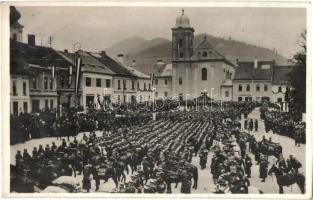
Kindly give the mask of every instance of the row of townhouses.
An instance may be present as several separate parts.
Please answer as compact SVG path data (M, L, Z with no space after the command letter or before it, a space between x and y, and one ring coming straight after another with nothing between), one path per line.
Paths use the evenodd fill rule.
M176 23L172 30L172 62L168 64L159 59L154 65L147 68L142 72L138 70L135 62L130 66L125 65L123 54L118 55L118 60L114 60L104 52L96 53L79 50L74 53L67 50L58 51L51 48L35 45L35 35L28 35L28 43L22 43L23 26L16 22L11 25L10 55L11 83L11 114L17 114L24 112L36 112L45 108L54 108L60 106L75 106L80 105L85 108L99 103L116 102L135 102L152 101L152 99L163 99L176 98L181 100L194 99L204 94L215 100L230 101L266 101L277 102L283 110L288 110L288 92L290 88L290 81L288 75L295 66L279 66L273 61L238 61L234 64L210 45L205 36L199 46L194 46L194 30L190 25L189 18L183 13L176 18ZM81 58L81 68L77 74L77 57ZM154 78L151 80L152 73Z

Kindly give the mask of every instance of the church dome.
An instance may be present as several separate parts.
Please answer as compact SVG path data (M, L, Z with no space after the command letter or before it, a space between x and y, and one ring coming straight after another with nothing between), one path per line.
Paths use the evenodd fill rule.
M190 28L190 21L188 17L184 14L184 10L182 10L182 14L176 18L176 26L174 27L178 28L180 27L183 28Z

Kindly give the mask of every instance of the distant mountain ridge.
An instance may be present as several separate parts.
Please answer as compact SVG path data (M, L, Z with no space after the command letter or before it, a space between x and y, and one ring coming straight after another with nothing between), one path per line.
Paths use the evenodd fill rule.
M125 55L125 63L129 65L131 64L132 60L136 60L136 68L141 71L145 73L149 73L150 67L154 64L160 59L167 63L171 62L172 50L172 45L171 41L163 38L157 38L150 40L146 40L142 38L138 37L132 37L117 43L111 47L106 50L109 55L115 58L117 54L122 53ZM218 51L234 64L236 63L236 58L242 61L255 60L275 60L277 64L284 65L288 63L288 59L279 54L274 50L272 50L254 45L230 39L221 38L206 34L200 34L195 36L194 43L195 44L194 49L203 41L205 35L206 35L208 42Z

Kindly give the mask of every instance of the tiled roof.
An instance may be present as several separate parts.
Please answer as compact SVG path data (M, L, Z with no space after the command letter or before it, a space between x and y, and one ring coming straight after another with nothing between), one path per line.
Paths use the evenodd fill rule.
M91 54L91 55L107 67L117 75L120 76L132 78L135 78L135 76L125 67L121 64L110 57L106 54L101 54L94 55L96 54Z
M82 60L82 70L83 72L98 73L111 75L115 75L116 73L112 71L109 67L106 66L94 57L92 56L90 52L80 50L78 53L81 56ZM74 53L72 53L66 52L62 51L57 52L59 53L74 64Z
M47 68L51 66L57 66L64 67L69 65L70 63L66 60L50 47L34 46L32 46L28 44L10 40L10 71L12 74L17 73L25 73L22 71L27 71L29 68L29 64L36 65L41 66L39 67ZM30 72L26 72L27 75Z
M272 83L275 84L282 84L286 83L290 81L290 75L289 77L290 72L297 66L275 66L273 69L273 79Z
M272 80L273 66L276 63L273 61L258 61L257 67L255 69L254 64L254 62L240 62L238 63L238 67L236 68L235 73L234 80ZM266 66L268 67L262 68L262 67Z
M133 75L139 78L149 79L150 77L150 76L143 73L132 67L126 67Z

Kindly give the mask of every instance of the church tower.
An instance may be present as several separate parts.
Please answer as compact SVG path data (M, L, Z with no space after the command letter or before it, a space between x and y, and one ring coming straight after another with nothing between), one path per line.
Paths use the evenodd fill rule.
M182 14L176 18L176 24L174 28L172 28L172 61L189 61L191 57L193 54L193 47L194 33L194 29L190 26L190 22L188 17L184 14L184 10L182 10Z

